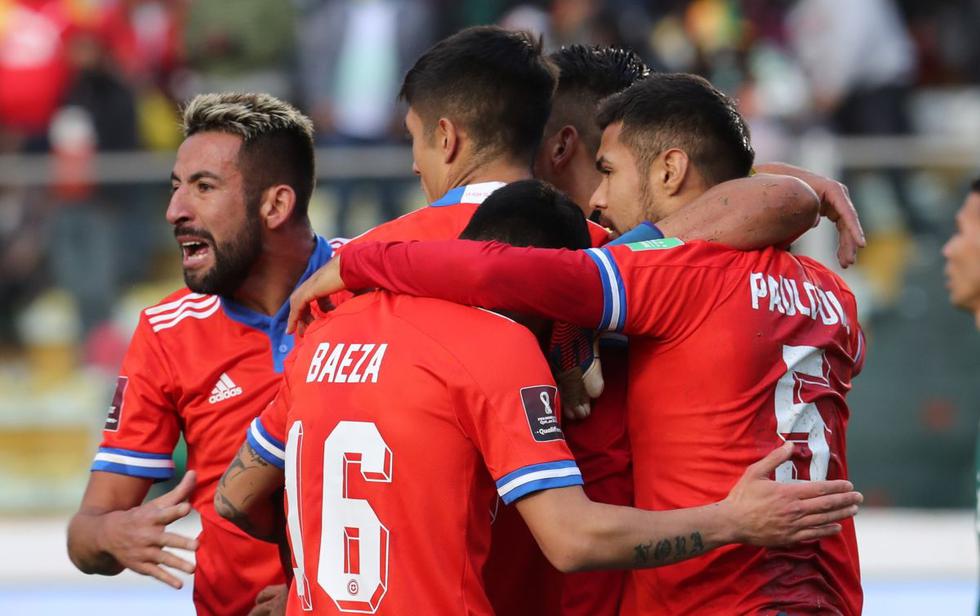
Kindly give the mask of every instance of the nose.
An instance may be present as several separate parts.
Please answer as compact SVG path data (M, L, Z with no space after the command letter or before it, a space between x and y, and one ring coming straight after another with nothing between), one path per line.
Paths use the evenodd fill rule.
M182 223L189 221L192 218L190 210L186 205L184 193L185 187L181 186L172 191L166 214L166 219L172 226L178 226Z
M416 163L414 159L413 158L412 169L414 175L419 176L421 175L420 170Z
M606 185L607 183L605 175L591 196L589 203L590 210L599 210L603 212L607 209L607 204Z
M941 251L944 257L948 259L951 255L952 249L953 243L954 245L955 236L949 239L943 246Z

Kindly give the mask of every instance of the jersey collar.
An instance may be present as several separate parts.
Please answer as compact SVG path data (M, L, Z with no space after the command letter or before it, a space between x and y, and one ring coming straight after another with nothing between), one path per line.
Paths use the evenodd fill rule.
M285 327L287 323L289 311L289 304L288 299L273 316L267 315L250 309L230 298L221 296L221 306L228 317L244 325L258 330L267 335L270 339L275 371L280 373L283 368L283 362L285 358L292 349L294 344L293 336L285 334ZM316 243L305 270L296 284L297 287L310 277L315 271L330 260L333 251L328 241L316 235Z
M620 245L644 241L660 239L664 238L664 235L656 225L647 221L645 221L640 224L609 243L609 245Z
M472 184L457 187L450 190L442 197L430 204L433 207L437 207L460 204L474 204L479 205L491 194L498 189L506 185L504 182L483 182L481 183Z

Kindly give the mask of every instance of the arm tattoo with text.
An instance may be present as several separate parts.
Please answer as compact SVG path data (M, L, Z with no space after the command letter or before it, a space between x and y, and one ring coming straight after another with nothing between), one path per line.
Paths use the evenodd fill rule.
M639 567L663 565L681 560L704 552L704 544L700 532L696 531L689 535L650 541L646 543L637 544L634 548L634 564Z

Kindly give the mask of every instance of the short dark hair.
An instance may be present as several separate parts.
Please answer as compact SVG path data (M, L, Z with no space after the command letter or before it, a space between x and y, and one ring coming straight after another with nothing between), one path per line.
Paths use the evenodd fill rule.
M200 132L212 131L233 134L243 138L237 161L243 177L246 203L257 204L261 191L275 184L288 184L296 195L293 219L307 219L309 201L315 185L315 168L312 121L293 106L270 95L261 93L213 93L196 96L185 107L183 113L183 127L185 138Z
M469 222L460 235L460 239L481 240L495 240L515 246L579 249L590 248L591 242L586 221L580 208L565 195L551 185L539 180L521 180L495 190L477 209Z
M684 150L709 186L728 180L747 176L755 159L749 130L733 99L719 91L703 78L695 75L679 73L659 73L651 75L601 103L597 118L599 126L603 129L614 123L623 122L620 139L636 154L642 173L646 174L657 155L669 148L676 147Z
M559 69L559 80L552 107L552 113L545 131L546 136L566 125L575 126L582 138L594 153L598 149L601 136L601 132L595 120L596 108L602 99L624 90L650 74L650 70L636 53L631 50L607 46L575 44L563 47L548 56Z
M543 54L541 41L524 32L513 32L494 26L478 26L465 29L437 43L419 58L405 76L399 95L420 116L427 135L431 135L440 117L447 117L462 126L473 140L478 155L487 157L505 155L530 162L542 138L557 80L557 70Z

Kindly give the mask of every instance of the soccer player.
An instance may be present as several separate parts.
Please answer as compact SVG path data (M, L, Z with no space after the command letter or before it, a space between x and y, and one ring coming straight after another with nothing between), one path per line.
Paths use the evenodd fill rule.
M724 496L724 490L753 459L779 442L796 442L796 455L774 471L778 481L846 478L846 393L864 361L864 339L857 321L854 297L840 279L816 262L775 248L740 253L716 244L670 238L582 251L555 251L456 241L360 245L331 263L294 294L293 308L304 304L312 287L322 293L341 288L377 287L524 312L631 335L628 406L637 506L656 510L705 505ZM655 74L604 102L599 118L604 131L597 164L605 176L592 201L620 231L681 211L691 199L722 181L750 173L753 155L745 125L733 102L697 76ZM847 521L841 535L780 550L736 545L666 569L635 573L628 584L623 614L724 613L861 613L862 593L853 524ZM676 547L666 544L650 548L664 557Z
M546 59L539 43L526 34L489 26L468 28L437 43L417 60L405 77L399 94L408 105L405 123L412 140L413 168L431 205L381 225L352 240L352 244L373 240L456 239L484 198L506 183L529 178L543 130L548 137L539 152L556 152L557 161L545 162L540 153L533 168L564 186L585 187L575 193L587 203L586 188L598 183L599 174L582 160L594 160L598 129L591 128L598 99L620 90L645 73L645 67L629 53L613 50L561 51ZM759 247L798 235L812 224L817 206L793 178L761 176L732 182L693 205L679 220L662 220L663 229L686 238L712 237L740 247ZM503 509L494 524L495 548L486 569L488 588L496 611L511 615L548 613L562 591L559 577L551 570L514 510ZM612 375L609 390L600 401L596 419L570 428L570 444L577 457L581 457L587 488L596 499L618 504L631 504L628 479L629 460L624 441L621 407L625 394ZM606 614L614 608L618 573L595 573L602 590L598 599L585 599L590 587L575 579L568 587L576 602L607 605ZM597 224L588 225L595 246L605 244L609 234ZM609 369L621 372L625 367L621 358L609 353ZM518 591L520 580L538 579L532 592ZM560 70L552 120L548 120L556 84L556 66ZM727 207L725 200L744 205L744 211ZM581 128L569 128L564 122L573 122Z
M690 558L736 539L766 545L789 539L831 535L840 529L832 521L848 514L860 497L852 492L797 501L797 497L849 489L848 481L784 487L761 477L789 455L788 448L778 452L736 484L730 496L711 506L682 511L648 512L590 502L581 490L582 478L563 440L557 410L557 390L538 346L548 325L539 319L525 319L526 328L502 315L439 301L375 292L351 300L311 327L291 358L280 395L250 427L246 443L220 483L215 501L218 512L260 536L274 535L277 522L268 496L286 484L289 534L295 561L294 593L290 593L288 613L492 614L480 577L489 542L491 505L496 495L518 508L551 560L561 569L601 566L655 566ZM562 195L538 181L524 181L500 189L477 210L462 237L501 240L517 245L584 248L591 244L580 210ZM664 559L653 546L667 540L674 550ZM797 508L823 514L786 514Z
M943 254L946 260L945 272L951 302L956 306L976 316L977 329L980 329L980 178L971 184L971 190L961 207L956 217L957 231L943 247Z
M972 314L980 331L980 177L972 183L970 192L961 207L956 217L957 230L944 246L942 251L946 261L945 271L950 300L955 306ZM980 495L980 443L978 443L975 462L977 482L977 494ZM980 502L977 502L977 511L980 516ZM980 615L980 602L976 612Z
M248 613L261 590L278 584L284 600L284 573L276 544L258 542L215 514L212 503L217 480L236 452L242 431L273 398L285 358L294 342L284 331L289 292L331 256L331 246L312 232L307 209L315 178L311 122L290 105L264 94L207 94L192 99L183 112L184 137L171 174L172 194L166 215L179 245L186 287L144 310L124 361L86 492L68 530L68 551L73 562L82 572L115 575L127 567L180 589L182 582L164 567L194 573L194 602L199 614L239 615ZM173 476L171 453L182 433L187 443L189 473L172 492L141 505L152 483ZM197 540L164 531L164 525L188 514L192 505L201 515L202 531ZM195 566L164 548L197 549ZM275 599L274 587L262 596Z

